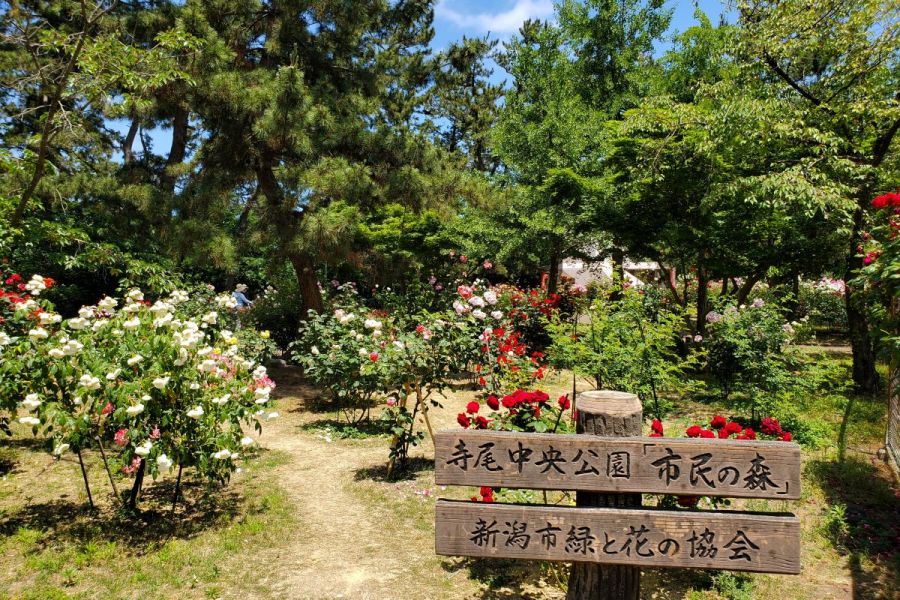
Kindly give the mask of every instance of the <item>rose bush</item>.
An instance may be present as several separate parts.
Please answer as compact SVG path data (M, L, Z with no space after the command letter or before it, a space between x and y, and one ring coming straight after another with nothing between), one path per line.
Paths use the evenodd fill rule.
M118 449L103 457L109 470L111 461L136 478L129 501L134 508L146 472L155 477L174 468L194 468L202 478L225 482L237 467L239 458L255 441L245 433L246 426L261 431L260 421L278 416L269 410L273 385L264 368L242 354L238 337L224 326L220 314L233 308L231 295L216 296L211 304L191 302L190 294L178 290L151 303L139 289L131 289L123 300L107 297L80 310L77 317L64 319L47 305L18 310L3 324L6 338L0 375L4 383L4 398L14 398L16 403L11 409L18 422L51 437L53 452L58 455L68 450L78 453L95 445ZM28 305L34 299L16 304Z

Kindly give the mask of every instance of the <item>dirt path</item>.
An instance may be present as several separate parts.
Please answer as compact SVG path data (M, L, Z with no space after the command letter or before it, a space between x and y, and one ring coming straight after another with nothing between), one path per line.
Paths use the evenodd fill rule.
M464 569L454 572L443 570L433 552L432 534L417 527L398 527L398 520L408 519L407 510L379 505L379 495L402 497L401 489L432 483L415 482L398 485L385 482L361 482L359 473L384 465L387 457L387 441L383 438L356 440L337 439L305 426L327 416L310 412L308 404L315 396L314 390L299 383L291 373L281 373L279 378L279 420L268 423L260 440L262 447L283 453L288 461L277 468L278 481L295 504L300 526L285 547L262 550L272 571L260 576L269 579L265 584L278 598L350 598L354 599L433 598L464 598L478 596L478 585L467 577Z

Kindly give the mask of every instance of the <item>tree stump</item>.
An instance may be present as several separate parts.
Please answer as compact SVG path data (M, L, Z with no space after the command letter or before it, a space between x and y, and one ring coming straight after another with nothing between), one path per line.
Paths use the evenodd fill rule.
M638 396L629 393L601 390L580 393L576 399L577 421L577 433L610 437L636 437L641 435L642 407ZM569 578L567 600L638 600L640 589L640 568L626 565L604 565L577 562L572 565ZM641 493L601 493L577 491L576 506L584 507L632 508L641 506Z

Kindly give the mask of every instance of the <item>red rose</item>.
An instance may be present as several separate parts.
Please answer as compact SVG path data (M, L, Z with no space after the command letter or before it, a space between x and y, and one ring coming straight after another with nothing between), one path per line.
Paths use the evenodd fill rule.
M678 496L677 501L678 505L687 508L691 508L696 507L700 499L700 496Z
M788 442L792 441L792 436L791 432L787 431L783 431L780 437L780 440L783 441Z
M718 430L718 437L721 439L727 439L730 435L728 431L724 428L722 428Z
M700 436L703 430L699 425L690 426L686 431L687 436L692 438L696 438Z
M457 420L458 424L464 428L468 428L470 425L470 420L468 416L464 413L458 413Z
M484 386L486 385L486 381L484 377L479 377L478 382L480 386Z
M491 409L495 411L499 409L500 405L499 401L496 396L491 395L486 398L486 403Z
M559 405L562 410L568 410L571 406L571 402L567 396L568 395L563 395L559 397L558 402Z
M513 396L507 395L502 400L502 404L505 408L510 409L517 405L518 400Z
M737 422L732 421L725 424L724 430L731 434L740 433L743 427Z
M418 334L424 333L425 329L424 325L420 325L417 325L415 329L416 333L420 333Z
M107 415L113 412L114 408L112 404L108 402L105 406L101 412L102 415Z
M648 437L660 438L664 436L663 435L659 433L655 432L651 432Z
M706 429L702 429L700 432L699 437L702 438L715 438L716 436L715 432L711 430Z
M877 209L881 209L885 208L888 204L890 200L888 194L884 194L876 197L872 201L872 206Z
M658 437L662 436L664 432L662 422L658 419L654 419L651 424L651 430L655 433L659 434Z
M493 488L489 486L482 486L479 491L481 497L492 496L494 492Z
M777 420L770 417L763 417L760 423L760 429L763 434L770 435L777 435L781 434L782 430L780 424Z
M466 412L474 415L478 412L480 408L480 404L475 401L470 401L466 406Z
M479 416L475 418L475 424L477 429L487 429L489 425L488 419L483 416Z
M755 431L751 428L747 427L749 428L744 429L743 433L736 439L751 440L755 440L757 436Z
M370 352L369 357L370 361L375 362L379 359L380 356L378 352Z
M726 424L726 420L722 415L717 415L713 417L709 425L714 429L719 429L723 428Z
M483 496L481 501L485 503L493 503L494 501L494 499L492 495L490 496L485 496L484 498Z

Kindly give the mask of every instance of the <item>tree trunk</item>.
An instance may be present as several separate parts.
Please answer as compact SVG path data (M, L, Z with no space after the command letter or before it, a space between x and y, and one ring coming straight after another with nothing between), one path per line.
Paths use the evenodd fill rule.
M123 155L123 162L126 166L133 162L133 146L140 124L138 117L134 116L132 119L129 129L123 143L122 149Z
M171 194L175 189L177 181L177 175L171 172L172 168L182 163L186 156L188 139L189 111L179 106L175 111L173 118L173 135L169 153L165 165L164 171L161 177L162 188Z
M697 302L696 325L696 331L700 336L705 336L706 332L706 317L708 310L708 280L706 271L702 266L698 266L697 272L698 280Z
M641 435L642 409L638 396L621 392L609 391L590 391L579 395L576 402L577 410L577 433L613 437L635 437ZM573 563L569 576L567 600L638 600L640 593L640 567L625 565L614 565L587 563ZM600 507L633 508L641 506L641 493L613 494L577 491L575 504L580 507Z
M305 253L298 253L290 255L290 260L295 272L301 294L302 301L301 312L301 319L304 320L308 317L308 311L313 310L317 312L321 312L323 307L323 303L318 280L315 271L314 264L310 256Z
M624 251L618 247L614 247L611 251L611 274L614 292L611 296L611 300L618 301L621 297L621 292L624 287L625 280L624 261Z
M554 248L550 256L550 261L548 277L548 286L547 288L548 294L557 293L560 268L560 258L558 250Z
M862 293L849 283L862 266L862 259L857 256L857 245L861 240L860 234L863 216L863 209L859 206L854 213L854 223L844 277L845 285L845 306L847 314L848 331L852 349L852 376L855 387L859 392L871 394L877 392L879 380L876 370L876 360L867 317L864 311Z
M137 472L135 480L130 493L127 505L129 509L136 510L138 498L141 490L146 467L145 460L141 459L138 471Z

